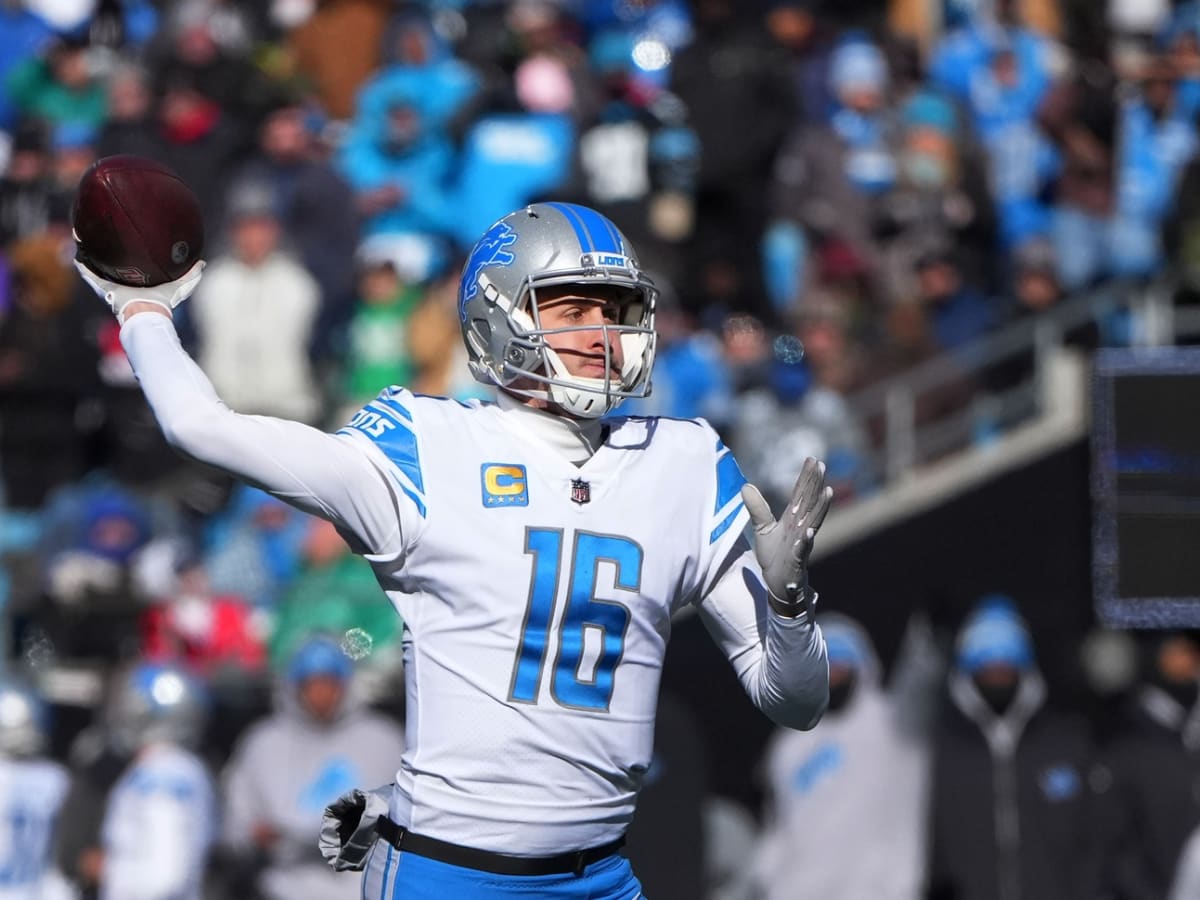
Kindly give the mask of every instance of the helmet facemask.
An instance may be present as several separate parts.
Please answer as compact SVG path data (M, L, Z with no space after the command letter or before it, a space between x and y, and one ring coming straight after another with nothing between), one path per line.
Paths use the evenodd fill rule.
M517 396L545 401L578 418L597 418L614 410L625 398L648 396L655 349L654 319L657 289L641 270L627 242L612 223L593 210L565 203L545 203L528 206L496 222L474 247L460 281L459 310L471 370L476 379ZM616 292L621 303L619 322L548 328L538 310L539 292L570 285L580 297L606 300ZM600 334L607 364L612 362L612 347L618 342L623 360L619 374L606 364L604 378L572 375L563 356L551 347L565 334L584 331Z
M657 291L647 279L587 277L580 273L557 273L552 277L527 280L519 298L511 306L487 285L485 276L480 280L485 297L503 311L510 329L495 367L485 367L485 379L518 396L547 401L580 418L597 418L614 410L624 399L648 396L655 350L654 311ZM571 326L550 328L543 325L538 304L538 290L563 285L577 286L579 297L588 298L596 292L588 287L620 288L629 295L620 301L620 320L614 324ZM577 332L600 333L605 355L605 378L593 378L571 374L560 353L553 348L554 336ZM612 338L620 343L622 360L619 374L612 370ZM480 374L477 362L471 364L477 378Z

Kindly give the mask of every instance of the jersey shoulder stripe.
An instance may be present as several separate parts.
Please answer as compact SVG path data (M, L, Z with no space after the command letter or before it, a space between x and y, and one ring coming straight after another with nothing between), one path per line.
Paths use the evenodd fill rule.
M740 499L742 487L746 480L732 453L719 438L716 443L716 452L717 456L716 471L717 484L714 517L719 516L727 509L722 520L717 524L710 534L709 543L713 544L731 527L744 505Z
M426 492L419 448L412 412L389 391L385 391L377 398L367 403L338 433L347 434L358 432L373 443L403 476L395 478L397 485L412 502L422 518L427 518Z

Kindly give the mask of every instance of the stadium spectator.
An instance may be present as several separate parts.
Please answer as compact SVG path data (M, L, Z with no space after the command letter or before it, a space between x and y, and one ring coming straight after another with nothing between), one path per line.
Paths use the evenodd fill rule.
M39 120L50 126L71 122L99 127L106 117L107 109L104 85L90 63L87 37L78 33L62 33L44 44L41 53L15 66L8 73L4 87L9 98L23 117Z
M239 485L234 490L227 505L205 522L203 556L212 587L216 592L242 595L257 608L269 613L275 607L281 594L291 583L301 568L304 544L311 526L311 518L263 492L245 485Z
M197 293L191 317L197 334L199 362L233 409L246 413L285 414L304 421L315 422L323 411L323 401L309 354L320 306L319 286L306 269L282 245L283 232L277 196L270 183L234 185L228 206L230 246L224 253L213 254L204 285ZM258 326L265 320L274 323L268 332Z
M110 73L107 85L109 114L100 128L96 142L96 152L99 157L120 154L127 154L155 158L162 152L162 142L155 129L154 108L155 99L149 73L141 65L125 63L118 66Z
M1115 897L1166 897L1182 859L1185 846L1200 822L1200 801L1194 792L1179 789L1200 777L1200 702L1200 646L1190 632L1167 631L1143 635L1143 670L1126 725L1105 747L1104 761L1112 782L1102 799L1104 883Z
M1096 859L1094 800L1090 779L1096 752L1082 718L1057 712L1047 705L1045 684L1036 664L1031 636L1010 597L990 594L977 603L957 634L954 665L947 682L949 701L935 733L928 856L928 897L962 900L1021 897L1027 900L1096 896Z
M388 783L393 779L404 747L404 733L393 720L363 708L353 692L354 665L334 638L314 634L296 645L287 662L274 714L255 724L244 735L222 775L224 820L221 839L227 854L247 867L245 877L264 900L352 900L360 895L359 878L330 871L316 850L323 809L341 794L358 785Z
M23 3L0 3L0 84L7 84L9 74L28 60L37 56L47 42L52 39L53 31L47 23L35 14ZM7 88L0 91L0 129L9 133L17 123L20 113Z
M875 242L876 202L896 184L903 132L897 112L887 104L888 69L879 47L859 35L842 39L831 55L829 76L836 107L827 121L794 131L779 155L770 189L776 217L802 224L817 255L837 252L857 260L856 265L875 275L878 265L878 250Z
M957 246L943 245L931 247L915 259L914 266L916 281L915 299L924 309L932 336L939 351L960 350L972 341L982 337L995 328L995 324L1001 317L994 303L969 281L966 274L969 270L959 255Z
M1018 0L1001 0L996 5L996 22L973 20L946 36L935 49L930 64L930 82L964 104L989 160L992 189L996 202L1002 246L1010 247L1036 235L1050 233L1050 211L1043 199L1043 193L1058 172L1059 161L1052 144L1038 126L1037 114L1055 78L1054 52L1048 39L1020 23Z
M7 506L32 511L42 506L51 491L82 476L90 467L85 434L78 426L81 410L96 389L96 353L87 341L81 321L82 309L73 302L75 296L71 276L61 257L63 241L49 234L28 237L12 245L8 254L13 290L11 307L0 321L0 469Z
M758 261L767 213L767 192L773 163L794 118L795 100L788 74L788 59L781 49L772 46L758 8L723 0L699 3L694 10L694 38L672 61L669 88L683 103L701 150L695 185L695 224L683 247L692 262L677 285L687 303L706 308L754 313L765 321L775 317L764 295Z
M42 567L41 596L44 600L29 616L47 636L54 653L62 659L90 667L92 671L103 671L109 663L132 656L138 649L137 623L145 607L136 576L138 557L156 535L171 530L173 509L160 501L153 501L109 479L92 476L56 492L45 508L39 550Z
M379 36L383 33L391 5L384 0L313 0L314 9L286 34L285 43L297 73L314 85L320 104L334 121L347 122L354 116L356 96L361 87L379 69L381 45Z
M439 252L452 221L451 186L455 161L453 143L438 124L425 121L421 99L411 86L400 84L373 96L373 108L358 107L336 158L338 169L354 190L356 209L363 222L364 235L379 233L406 233L429 243L431 253Z
M871 225L886 275L883 286L891 298L901 297L914 288L913 267L933 248L952 246L959 260L957 279L975 292L987 292L998 286L999 268L995 263L997 241L995 209L987 181L986 164L963 134L956 109L947 99L931 91L921 91L909 98L901 107L900 142L897 151L897 172L894 184L877 199Z
M282 597L273 618L270 643L271 661L276 670L282 670L303 639L314 633L349 635L348 644L359 654L358 677L373 703L401 707L404 698L377 693L380 687L396 689L395 679L402 663L400 658L403 623L380 594L371 567L355 556L333 526L323 520L313 519L304 540L302 566Z
M229 111L203 93L196 84L194 75L184 70L154 82L160 93L156 107L157 129L163 143L155 157L178 173L199 198L207 235L216 235L223 220L229 170L245 151L248 141L240 126L231 119Z
M237 137L239 149L244 149L270 105L273 88L267 78L250 57L255 34L253 24L242 5L221 0L182 0L170 6L159 32L163 46L150 55L155 84L186 84L204 98L219 107L227 127Z
M379 384L412 386L416 372L408 332L409 323L414 312L424 299L423 282L428 264L422 257L423 244L399 235L377 234L364 241L357 250L358 301L348 323L344 359L345 385L339 398L342 403L359 406L373 397Z
M906 697L885 687L881 667L870 637L859 622L839 614L823 614L820 619L828 647L830 668L830 709L821 729L808 733L777 730L765 752L764 772L768 793L768 818L754 863L755 880L765 900L792 898L801 890L832 900L855 900L866 897L917 900L924 890L924 829L929 773L928 735L916 711L924 698ZM818 817L822 828L808 831L803 842L794 838Z
M11 138L7 165L0 181L0 245L7 247L15 240L40 235L49 225L54 187L47 127L30 119L16 129Z
M300 101L284 97L263 116L258 132L258 145L229 180L236 186L268 186L273 194L284 245L290 248L320 286L320 312L313 329L311 350L316 361L327 361L337 351L354 298L354 251L359 239L360 224L349 185L319 149L316 130L320 112Z

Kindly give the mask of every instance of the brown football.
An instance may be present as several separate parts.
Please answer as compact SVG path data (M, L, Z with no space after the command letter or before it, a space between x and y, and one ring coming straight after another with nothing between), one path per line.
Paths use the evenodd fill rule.
M81 177L71 214L77 245L76 258L105 279L127 285L153 286L181 278L202 256L204 240L203 219L197 196L179 176L168 167L152 159L130 155L116 155L98 159Z

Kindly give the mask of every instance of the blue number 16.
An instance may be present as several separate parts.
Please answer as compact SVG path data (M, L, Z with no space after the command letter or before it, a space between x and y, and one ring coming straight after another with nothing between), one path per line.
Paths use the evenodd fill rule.
M631 610L619 602L595 598L598 563L605 560L615 565L614 588L636 593L640 588L643 554L641 547L625 537L576 532L571 556L567 603L558 633L558 644L551 682L552 698L563 707L608 711L614 685L614 671L622 656ZM533 556L533 577L509 694L510 701L536 704L549 647L551 627L563 559L563 529L526 528L525 553ZM581 677L585 627L600 629L602 635L600 652L590 677Z

